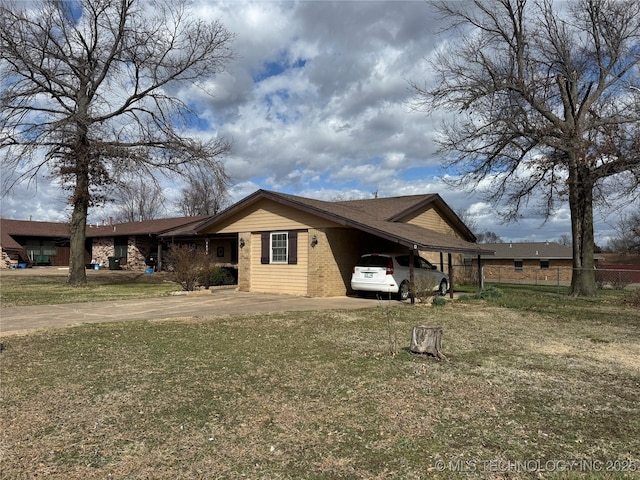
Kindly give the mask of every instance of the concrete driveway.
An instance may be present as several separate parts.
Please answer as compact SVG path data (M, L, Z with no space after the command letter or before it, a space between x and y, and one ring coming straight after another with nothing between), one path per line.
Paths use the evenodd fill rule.
M240 292L233 289L222 289L209 291L194 295L181 295L157 298L120 301L2 308L0 312L0 335L24 333L37 329L75 325L89 323L113 322L135 320L159 320L177 318L202 317L210 318L238 314L252 314L295 311L306 311L328 309L355 309L376 307L382 305L377 300L352 297L313 298L285 295ZM385 306L406 306L406 303L395 301L384 301Z

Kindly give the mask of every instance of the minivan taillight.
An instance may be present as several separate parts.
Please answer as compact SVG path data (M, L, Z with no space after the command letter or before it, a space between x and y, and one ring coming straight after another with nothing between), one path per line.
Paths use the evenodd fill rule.
M393 260L392 258L389 258L388 263L386 269L386 275L391 275L394 273Z

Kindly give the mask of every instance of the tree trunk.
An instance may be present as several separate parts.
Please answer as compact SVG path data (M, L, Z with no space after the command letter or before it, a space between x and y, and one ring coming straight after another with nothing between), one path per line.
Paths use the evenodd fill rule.
M446 359L445 355L441 352L441 340L443 329L439 327L416 326L413 328L410 351L414 353L426 353L434 356L438 359Z
M596 296L596 290L594 252L595 243L594 238L593 215L593 182L587 168L581 168L577 163L570 168L569 185L569 200L571 216L573 249L573 272L569 295L574 296Z
M70 250L69 273L68 284L74 286L81 286L87 283L85 263L86 224L89 201L89 179L88 166L84 165L79 165L77 169L76 180L72 202L73 206L71 221Z

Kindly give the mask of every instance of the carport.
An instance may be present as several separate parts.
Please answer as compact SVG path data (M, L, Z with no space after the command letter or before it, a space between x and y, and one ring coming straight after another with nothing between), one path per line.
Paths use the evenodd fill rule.
M482 289L482 256L494 255L493 250L484 248L479 244L467 241L458 237L446 235L431 231L427 231L423 228L413 225L398 223L394 223L383 230L361 225L360 230L396 245L396 247L405 247L410 259L409 265L410 273L411 292L414 291L414 255L418 252L438 253L440 270L449 276L449 296L453 299L453 291L455 268L453 260L453 255L477 255L478 287ZM412 292L411 303L415 303L415 299ZM445 272L445 255L447 269Z

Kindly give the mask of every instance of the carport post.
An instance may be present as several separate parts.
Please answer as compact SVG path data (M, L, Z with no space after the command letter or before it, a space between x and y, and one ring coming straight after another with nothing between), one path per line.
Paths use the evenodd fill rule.
M481 291L483 288L483 278L482 271L481 256L479 253L477 257L478 271L478 286Z
M414 275L414 249L412 248L409 252L409 274L410 290L409 288L410 302L411 304L415 304L415 297L414 292L415 288L414 281L415 280Z
M162 239L158 242L157 249L157 263L156 267L157 271L162 271L162 245L163 241Z
M205 285L205 289L209 290L210 284L210 241L209 236L205 236L205 246L206 262Z
M452 261L452 255L449 251L448 255L448 259L449 279L449 295L451 299L453 299L453 295L454 273L454 267Z

